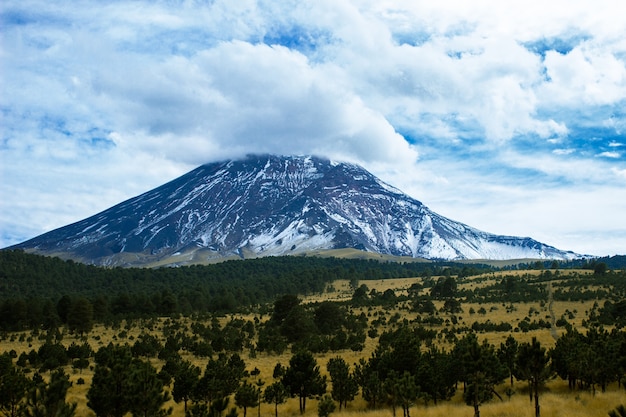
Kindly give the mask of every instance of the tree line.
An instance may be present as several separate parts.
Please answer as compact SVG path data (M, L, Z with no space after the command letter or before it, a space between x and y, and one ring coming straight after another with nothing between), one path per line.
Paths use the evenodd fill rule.
M354 286L354 293L348 304L353 307L393 306L406 302L412 305L412 310L429 316L422 316L424 323L441 324L442 318L437 317L433 301L437 300L444 301L443 311L453 315L463 310L462 302L503 302L509 304L532 301L545 301L548 297L546 284L552 282L553 298L558 301L605 300L602 306L594 307L586 323L622 326L626 325L626 271L609 271L599 274L560 273L547 270L538 275L506 275L500 278L489 284L470 289L458 289L465 278L451 275L447 268L442 277L423 276L422 281L411 286L406 295L398 295L391 289L381 292L369 289L366 283L353 277L349 280ZM94 298L78 295L63 295L59 299L7 297L0 302L0 331L16 331L28 329L52 329L64 324L71 332L83 333L88 332L94 323L112 324L123 320L156 317L174 317L181 314L185 315L221 313L244 311L254 308L263 312L267 303L253 306L243 293L224 289L218 296L204 298L202 287L195 287L190 293L182 287L179 293L166 289L150 294L146 292L110 294L101 294ZM519 330L526 331L542 327L550 327L550 323L540 320L536 322L529 321L520 323ZM277 290L272 299L276 299L289 292ZM320 278L320 293L329 283ZM567 325L567 319L563 316L556 325ZM476 323L478 327L485 325L493 328L496 324ZM264 300L268 295L252 297L256 300ZM254 292L256 287L252 284L246 291ZM503 325L501 331L510 330ZM304 327L296 329L304 331Z
M110 322L123 319L198 313L222 313L240 311L254 305L270 303L279 295L321 293L330 282L340 279L355 281L419 276L447 272L474 274L491 269L483 266L448 263L408 262L402 263L298 256L294 257L273 257L236 261L228 261L212 265L198 265L156 269L134 268L104 268L48 257L25 253L19 250L2 250L0 254L0 330L14 331L38 327L51 328L57 323L67 324L66 312L72 318L71 308L74 304L83 306L96 322Z

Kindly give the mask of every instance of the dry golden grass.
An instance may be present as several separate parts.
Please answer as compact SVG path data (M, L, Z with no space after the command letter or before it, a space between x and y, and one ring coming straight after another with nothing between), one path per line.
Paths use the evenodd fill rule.
M548 391L542 394L540 398L542 417L571 416L607 417L609 411L626 402L623 387L620 391L614 385L605 393L569 392L564 381L554 380L548 384ZM475 321L483 322L489 320L494 323L507 322L514 327L533 310L539 312L530 316L531 320L550 319L547 300L543 302L517 303L515 309L507 311L507 303L462 303L463 313L455 315L459 318L459 326L470 326ZM505 397L503 402L496 399L481 407L481 415L485 417L496 416L534 416L534 405L529 401L523 384L516 384L515 390L519 392L509 400ZM464 404L460 390L452 401L426 406L420 403L411 409L411 415L430 417L473 416L473 408ZM73 384L68 393L68 401L78 403L77 416L93 417L94 413L86 405L86 395L94 373L88 369L79 373L68 366L65 370ZM95 351L110 342L132 344L142 331L141 326L113 329L97 325L90 334L88 341ZM241 355L250 371L256 367L261 371L259 376L267 385L273 382L272 374L276 363L287 365L291 356L290 351L278 356L259 353L252 359L247 352ZM553 302L552 308L557 319L570 312L574 314L574 318L567 317L568 322L580 329L594 302ZM330 358L340 355L350 364L355 364L361 358L368 359L377 346L377 340L368 337L363 352L344 351L315 355L322 372L326 374L326 364ZM329 300L348 301L352 295L348 280L332 282L333 291L303 297L304 304ZM404 278L368 281L361 281L369 288L381 292L391 288L400 296L413 284L422 282L422 278ZM391 417L391 409L367 410L365 402L358 398L345 409L332 414L338 417ZM27 343L30 333L14 334L14 340L4 340L0 342L0 352L14 350L19 354L33 349L37 350L44 341L34 338ZM504 275L538 274L542 271L510 271L500 274L490 273L482 276L465 279L460 287L471 288L490 284ZM548 328L524 333L520 332L512 333L519 342L528 342L534 336L547 348L554 347L555 340ZM384 314L388 317L397 314L412 321L418 315L396 305L395 309L369 308L354 309L355 314L362 312L371 315ZM291 399L279 406L279 416L298 416L299 412L297 399ZM510 332L485 332L478 335L480 340L485 339L497 346L509 336ZM177 404L172 400L166 405L173 408L173 417L184 417L183 404ZM208 361L185 353L183 357L203 369ZM317 401L308 400L306 416L317 416ZM274 406L268 404L261 404L261 416L274 416ZM161 338L162 320L151 333ZM67 334L62 343L67 346L77 339ZM151 359L152 364L159 368L163 365L159 360ZM235 316L229 316L219 319L222 325ZM248 410L248 416L257 416L257 410ZM252 320L254 315L250 314L240 317L246 320ZM481 306L488 312L483 315L477 313ZM84 379L85 385L77 385L78 378ZM561 273L561 279L566 279L569 271ZM119 337L122 330L127 332L126 338ZM434 302L438 309L442 307L443 302ZM450 349L451 345L440 342L444 348ZM432 327L436 330L444 329L445 325ZM504 392L505 386L501 386L497 391ZM191 322L186 319L181 319L186 325ZM557 329L557 334L563 334L563 329ZM476 313L469 314L471 307ZM450 315L442 314L445 319ZM21 334L24 340L19 341Z
M615 384L611 385L606 393L597 392L595 396L588 392L569 392L565 383L555 379L548 384L549 391L540 395L541 417L606 417L617 405L626 403L625 389L618 390ZM496 398L481 406L481 417L525 417L534 415L534 403L530 402L523 384L516 383L515 388L517 392L509 401L504 394L505 386L499 386L498 391L503 398L503 402ZM410 410L412 416L429 417L473 416L473 408L463 403L460 389L451 401L441 402L436 406L431 403L426 407L421 401ZM77 416L94 417L94 413L86 405L86 396L92 375L88 370L78 375L68 369L73 384L68 393L67 402L77 402ZM358 398L341 411L336 410L332 415L336 417L392 417L391 409L387 407L375 410L367 410L365 401ZM270 378L263 378L266 383L272 383L271 373L276 362L287 363L290 355L284 355L280 357L257 357L253 364L249 359L245 359L249 365L254 364L261 370L261 376L269 374ZM299 411L297 397L279 406L279 416L299 416ZM178 404L171 400L165 406L173 408L172 417L184 417L183 403ZM307 401L307 417L317 416L317 401L313 399ZM261 416L274 416L274 405L262 403L261 408ZM316 357L324 372L327 359L331 355L323 355ZM78 377L85 379L86 385L76 385ZM252 417L257 416L257 410L248 410L248 415ZM230 406L234 406L233 399Z
M321 294L313 294L302 297L303 303L310 303L326 301L346 301L352 298L353 291L348 280L337 280L327 286L327 291ZM422 278L403 278L360 281L359 285L365 284L371 290L375 290L379 292L383 292L388 289L393 289L397 295L407 295L407 290L413 283L422 283ZM334 291L329 292L328 288L334 288Z
M626 401L623 390L619 391L614 387L605 393L598 393L594 396L586 392L566 392L567 388L559 381L553 381L547 387L552 389L556 392L545 392L541 394L540 399L541 413L542 417L606 417L609 411ZM530 402L526 393L512 395L510 400L502 394L503 402L496 398L480 407L482 417L526 417L534 415L534 402ZM462 400L462 393L459 391L452 401L441 402L435 406L431 402L427 407L421 402L411 408L410 414L415 417L430 417L473 416L473 408L465 404ZM392 412L390 408L386 407L375 410L368 410L364 401L358 398L341 411L336 410L332 415L338 417L392 417ZM294 416L299 415L297 399L292 399L279 407L279 416ZM307 404L306 417L313 417L317 415L317 401L311 399ZM262 415L266 416L273 412L273 408L269 406L261 408ZM401 415L401 410L397 409L398 415ZM503 387L499 391L505 391Z

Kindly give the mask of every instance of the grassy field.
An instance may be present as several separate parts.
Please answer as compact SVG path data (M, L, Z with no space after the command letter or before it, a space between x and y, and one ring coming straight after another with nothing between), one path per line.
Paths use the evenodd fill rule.
M605 416L618 405L626 403L626 392L613 383L605 393L598 391L595 396L587 392L569 391L566 382L554 379L547 384L545 392L541 396L541 408L543 417L560 416ZM511 309L504 303L462 303L463 313L457 314L460 325L470 326L475 321L482 322L488 320L494 323L507 322L514 327L528 315L546 320L552 319L548 300L517 304ZM526 384L516 382L514 388L515 394L509 399L504 394L507 385L502 385L496 389L503 396L503 401L495 399L481 407L481 416L534 416L534 405L529 400ZM461 387L452 400L437 405L418 403L410 410L412 416L441 417L473 415L473 409L463 403ZM92 370L88 369L79 372L68 366L66 370L73 384L68 394L68 401L78 403L77 416L95 416L86 404L86 397L93 375ZM139 325L129 326L124 337L120 337L120 329L114 330L98 324L88 336L88 341L94 350L111 342L130 345L145 330ZM259 353L252 357L245 350L242 356L249 370L259 368L260 376L249 380L263 379L267 385L274 381L271 376L276 363L287 365L291 356L289 352L279 355L270 355ZM528 342L534 336L547 348L555 347L554 333L547 328L528 332L486 332L477 334L480 340L485 339L497 346L511 334L520 342ZM582 329L582 322L595 301L575 302L562 302L556 301L550 305L556 319L567 313L574 315L568 320L574 327ZM344 351L315 355L322 372L326 374L326 364L330 358L340 355L350 364L354 364L361 358L367 359L377 346L378 340L368 337L363 352ZM16 350L17 354L39 348L42 341L27 332L14 334L0 342L0 351ZM309 303L324 301L345 301L351 299L352 291L348 281L337 281L328 286L326 293L304 297L303 302ZM345 409L333 412L334 417L365 417L392 416L390 407L375 410L367 410L365 402L359 397ZM364 281L368 288L381 292L391 288L399 295L405 294L412 284L421 282L421 278L407 278L370 281ZM400 314L402 318L414 319L416 314L400 305L390 309L366 308L353 309L356 314L363 312L369 315L376 313L391 315ZM490 274L465 280L462 286L469 288L483 285L501 277ZM279 416L291 416L299 414L297 398L279 406ZM173 416L184 417L183 405L171 401L168 405L173 408ZM274 416L274 405L262 404L259 411L262 416ZM182 357L191 361L203 370L207 361L187 354ZM307 416L317 416L317 403L312 399L307 405ZM160 327L165 321L160 319L159 324L151 333L162 338ZM78 339L67 334L62 341L66 346ZM163 362L152 358L151 362L158 370ZM252 321L254 313L240 317ZM257 410L248 410L249 416L257 416ZM451 349L450 345L440 341L444 349ZM80 377L86 382L82 385L76 384ZM442 308L443 302L435 302L437 308ZM563 329L556 329L557 336L563 333ZM440 330L447 324L433 327ZM475 313L482 308L486 314ZM222 321L234 318L230 315Z

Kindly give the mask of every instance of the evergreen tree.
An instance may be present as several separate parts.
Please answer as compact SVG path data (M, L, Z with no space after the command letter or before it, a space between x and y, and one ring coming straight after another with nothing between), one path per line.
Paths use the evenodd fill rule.
M358 392L358 386L354 377L350 372L348 365L343 358L338 356L330 359L327 364L327 369L330 375L332 384L332 391L331 389L332 398L339 403L339 409L341 412L342 406L346 406L348 401L352 401Z
M142 333L136 340L131 349L133 356L138 357L156 357L160 351L163 347L155 336L146 333Z
M210 359L206 367L203 375L198 382L194 394L194 399L202 401L211 404L212 408L214 402L219 401L221 402L215 405L216 409L221 409L222 401L236 391L242 378L248 375L245 369L245 364L238 354L234 354L229 358L224 354L220 354L217 359Z
M311 396L324 394L326 390L326 378L321 376L319 368L316 361L310 352L303 351L295 354L290 360L289 366L286 370L282 380L283 385L288 388L290 394L299 396L299 405L300 413L303 414L306 410L306 399Z
M334 402L330 395L324 395L318 404L318 417L327 417L334 411L336 407Z
M67 295L63 295L57 303L56 308L58 316L62 323L67 323L68 314L72 304L72 299Z
M519 374L518 379L528 381L535 400L535 416L540 417L539 393L539 389L552 375L552 370L549 363L551 358L546 353L546 349L542 347L539 341L533 336L531 343L522 343L519 347L519 352L517 362L517 367Z
M265 389L264 396L264 402L274 404L275 408L275 417L278 417L278 405L283 403L286 401L288 393L283 384L279 380L270 385Z
M383 383L383 388L385 392L387 401L391 405L393 417L396 417L396 408L400 403L400 395L399 378L396 372L392 370L387 376L387 377Z
M45 300L42 306L42 314L43 318L42 325L42 329L47 330L55 329L60 325L61 321L57 313L56 307L51 300Z
M282 335L279 328L269 321L260 328L258 338L257 349L262 352L273 352L280 355L288 348L288 339Z
M557 340L554 348L550 353L553 368L559 377L568 381L569 389L575 389L577 381L581 378L584 371L582 366L583 362L582 359L584 346L583 337L577 330L571 328Z
M501 343L498 352L498 356L502 364L506 366L509 372L510 384L513 388L513 378L519 345L513 336L509 335L504 343Z
M67 391L71 385L69 381L69 377L61 370L57 370L51 374L50 382L46 384L41 378L34 378L34 383L27 397L27 400L23 410L24 417L74 417L77 404L75 403L67 404L66 399Z
M258 412L257 417L261 417L261 390L265 383L262 379L259 378L255 383L257 387L257 400ZM255 368L251 374L254 373L254 376L258 375L261 372L255 366Z
M38 351L38 358L41 363L40 371L52 370L56 369L60 366L65 366L69 361L65 347L60 343L52 343L51 341L47 341L42 345L41 345Z
M595 394L595 383L600 385L602 392L605 392L609 382L617 381L620 367L619 346L620 338L617 332L610 333L602 327L591 327L588 331L585 340L588 347L589 356L587 363L587 374L592 374L589 381Z
M455 371L455 380L463 382L463 391L465 392L469 377L469 371L468 366L470 365L467 358L470 351L470 347L477 343L475 335L472 337L468 337L468 335L456 341L451 353L452 359L455 365L454 369Z
M96 365L91 386L87 394L87 406L93 410L97 417L122 417L131 410L131 403L132 399L129 394L129 374L133 360L129 346L119 346L111 344L100 349L96 354L95 359Z
M419 397L420 390L416 383L415 378L409 371L405 371L402 377L398 379L397 383L398 387L398 396L399 402L403 409L403 417L410 417L410 407L414 405L415 400Z
M215 399L211 403L209 409L209 417L221 417L224 412L228 406L230 398L228 397L223 397ZM236 411L233 413L229 413L226 417L228 417L232 414L236 417Z
M280 326L287 317L293 308L299 305L301 301L297 295L289 294L280 297L275 301L274 306L273 313L270 321L276 325Z
M464 398L467 404L474 407L474 417L480 417L480 405L489 400L495 395L499 397L494 388L499 383L507 377L506 370L499 361L493 345L488 344L486 340L479 345L476 335L472 333L465 336L459 343L464 346L460 360L464 371L464 376L468 386L464 393Z
M188 361L183 361L179 366L174 376L174 384L172 394L174 401L178 402L183 401L185 414L187 413L187 409L188 402L192 397L199 379L201 370Z
M243 409L243 416L246 417L247 413L247 408L252 407L256 407L258 404L260 389L252 385L246 381L237 389L235 395L235 401L237 406Z
M193 403L186 412L185 415L187 417L211 417L210 410L209 412L209 407L204 403Z
M164 392L163 382L158 377L156 370L149 362L133 361L133 366L129 376L129 393L131 397L130 408L133 417L163 417L172 414L172 408L167 409L163 409L163 405L170 400L169 392Z
M314 321L318 331L322 334L328 335L334 333L342 326L345 321L345 313L341 307L336 302L324 301L314 310Z
M81 297L72 301L72 302L68 309L66 319L68 327L71 332L76 332L80 335L90 332L93 326L93 306L85 297Z
M281 363L277 363L274 368L273 371L273 378L278 379L282 378L284 376L286 369Z
M439 349L434 345L423 356L417 371L416 379L422 388L423 392L422 396L425 400L432 399L436 405L439 400L449 400L454 394L456 390L456 382L457 382L455 369L456 365L453 361L451 355Z
M0 411L4 416L11 417L17 417L19 406L23 403L29 384L29 380L24 374L22 370L17 368L13 365L11 356L5 353L0 356Z
M282 323L280 327L281 334L291 343L299 342L303 342L312 335L316 334L316 328L311 314L301 305L297 305L292 308Z
M81 345L79 345L73 342L67 349L67 356L72 360L72 364L73 368L81 371L86 368L89 364L88 358L93 354L92 350L88 343L86 342Z
M375 409L384 401L385 395L384 385L383 380L380 379L378 371L374 371L366 374L363 380L362 391L363 398L368 402L368 406Z

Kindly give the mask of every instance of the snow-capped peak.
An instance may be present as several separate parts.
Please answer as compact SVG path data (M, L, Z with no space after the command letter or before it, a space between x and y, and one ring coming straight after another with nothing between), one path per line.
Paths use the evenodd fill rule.
M435 259L507 259L528 258L573 259L577 254L562 251L528 238L501 236L483 232L434 213L421 203L382 181L358 165L331 161L313 156L285 157L269 155L254 155L244 159L220 162L204 165L164 185L79 222L47 233L16 246L40 252L60 254L83 262L112 265L147 264L166 258L183 262L194 262L214 258L297 254L324 249L353 248L377 253Z

